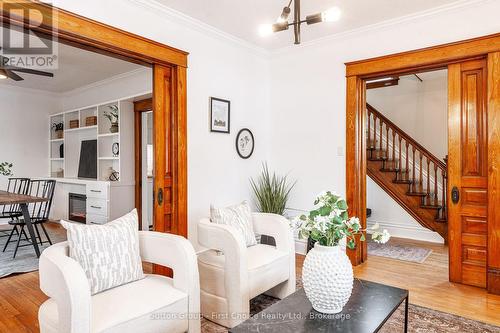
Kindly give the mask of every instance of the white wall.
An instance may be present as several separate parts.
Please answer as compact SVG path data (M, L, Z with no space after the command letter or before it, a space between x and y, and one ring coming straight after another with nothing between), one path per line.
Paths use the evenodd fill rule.
M500 28L497 14L500 10L500 2L487 0L461 8L382 24L324 39L298 47L294 46L267 55L222 33L213 30L198 22L190 21L159 9L153 10L142 5L142 1L132 0L126 1L110 0L105 2L96 0L84 1L58 0L55 5L79 14L190 52L189 58L188 83L189 234L192 240L196 239L196 223L200 217L207 214L210 203L222 205L249 198L248 178L258 172L261 161L269 159L270 166L284 172L291 171L290 176L298 180L290 202L292 208L309 209L316 193L329 188L345 195L345 62L420 48L498 32ZM216 96L232 100L231 135L208 133L208 96ZM253 157L246 161L238 158L234 150L234 137L238 129L244 126L252 128L256 139L256 149Z
M0 162L13 162L13 173L15 177L47 177L49 165L48 156L49 123L48 115L59 110L57 97L49 93L35 90L12 87L2 83L0 87ZM7 177L0 176L0 189L5 189L7 185Z
M447 115L448 110L447 97L447 70L443 70L432 73L424 73L419 75L424 79L421 83L415 76L404 76L399 79L399 85L367 90L367 102L389 119L423 146L439 159L443 158L448 154L447 137L448 120Z
M134 1L120 1L116 0L102 1L95 0L85 1L60 0L55 2L57 6L79 14L189 52L187 80L188 92L188 168L189 238L196 241L196 223L200 218L209 214L209 204L224 205L235 203L245 199L251 199L248 178L258 173L261 162L267 159L266 151L267 145L269 98L269 71L267 58L253 48L237 41L232 41L216 32L207 32L201 23L186 23L184 19L170 15L160 10L153 10L142 7ZM209 132L209 96L215 96L231 100L231 134L218 134ZM243 127L249 127L254 133L256 144L253 156L247 160L240 159L235 150L235 134Z
M299 180L292 195L290 206L299 209L308 209L312 206L314 197L320 190L331 189L345 196L345 108L346 92L344 63L348 62L436 45L499 32L500 24L496 14L500 11L500 1L484 1L461 8L434 14L394 21L389 24L382 24L333 37L327 38L298 47L293 46L273 53L271 60L271 144L269 156L273 165L283 171L291 171L291 177ZM429 132L429 137L433 138L434 132Z

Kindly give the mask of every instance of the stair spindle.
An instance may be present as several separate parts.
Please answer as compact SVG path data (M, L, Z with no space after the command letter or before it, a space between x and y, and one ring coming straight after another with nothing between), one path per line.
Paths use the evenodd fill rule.
M412 174L413 172L412 181L412 192L416 192L415 189L416 184L415 171L415 148L416 147L412 146L413 155L412 162Z
M395 136L396 134L394 130L392 130L392 151L393 169L396 169L396 165L395 150L396 143Z
M402 139L400 134L398 134L399 144L399 163L398 167L399 171L398 174L401 174L402 158L402 151L401 153L402 147Z
M389 159L389 127L386 123L385 127L386 129L386 148L385 155L386 159Z
M431 203L430 202L430 161L428 157L426 157L427 165L427 197L427 202Z
M379 158L383 156L381 156L382 154L382 148L383 150L382 143L383 127L382 119L379 119L380 127L379 139L380 143L379 142L380 147L379 154Z
M436 205L438 202L438 174L437 172L438 168L436 164L434 162L434 201Z
M368 140L369 148L372 148L373 144L372 145L371 130L371 114L370 110L367 110L367 117L368 125L367 123L368 131L368 136L367 134Z
M423 191L423 181L422 177L423 173L422 164L422 154L419 150L419 192L422 193Z
M406 180L409 180L409 153L409 145L408 140L405 139L406 151L405 160L406 158Z

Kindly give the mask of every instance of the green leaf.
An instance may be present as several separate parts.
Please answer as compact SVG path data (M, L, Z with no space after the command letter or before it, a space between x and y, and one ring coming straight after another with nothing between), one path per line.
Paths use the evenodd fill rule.
M362 233L360 239L360 241L364 241L362 242L366 241L366 239L364 233Z

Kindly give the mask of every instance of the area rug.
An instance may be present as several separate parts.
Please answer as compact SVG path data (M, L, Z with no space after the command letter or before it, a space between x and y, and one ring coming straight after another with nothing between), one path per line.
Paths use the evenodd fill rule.
M8 237L0 237L0 278L17 273L24 273L38 270L38 259L35 254L34 248L31 246L20 247L17 252L16 256L13 260L13 255L16 243L11 240L5 252L2 252L4 246L7 241ZM58 235L49 232L49 235L53 243L64 241L65 239ZM41 252L51 244L44 242L43 246L39 246ZM21 244L27 244L23 237ZM0 231L0 236L7 234ZM17 235L12 237L17 241ZM44 236L41 237L45 240Z
M389 243L383 244L376 243L371 241L367 243L368 255L380 256L399 260L419 263L423 263L432 252L432 250L425 248L412 246L400 245L393 245Z
M413 333L500 333L500 327L490 325L458 316L410 304L409 307L409 323L408 332ZM403 332L404 324L404 303L395 312L384 325L379 332L384 333L396 333ZM251 300L250 309L251 315L254 315L278 301L279 300L265 295L261 295ZM201 332L206 333L224 333L229 331L227 329L203 318L201 325Z

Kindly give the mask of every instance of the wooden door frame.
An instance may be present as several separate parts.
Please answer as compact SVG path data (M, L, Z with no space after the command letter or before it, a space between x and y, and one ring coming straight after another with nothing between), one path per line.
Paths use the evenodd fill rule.
M43 35L57 38L58 42L148 66L154 69L157 66L165 66L170 68L173 74L171 96L174 101L171 112L175 121L168 135L176 139L172 141L172 157L171 162L178 172L174 174L172 199L172 212L180 226L178 233L183 236L187 237L187 172L187 166L186 77L187 59L188 53L160 43L113 27L46 4L31 0L0 0L0 18L2 25L18 26ZM14 11L9 11L6 5L12 4L33 15L27 18ZM153 99L160 99L166 92L158 92L153 89ZM155 223L155 230L165 230L165 226ZM165 112L165 109L157 109L155 104L154 112Z
M148 98L134 102L134 133L135 167L135 206L138 212L139 220L139 230L142 230L142 161L142 114L145 112L153 111L152 98Z
M488 254L500 253L500 213L495 208L500 200L500 33L482 37L416 50L363 60L346 63L346 194L350 215L359 216L364 227L366 227L366 138L365 129L366 79L387 75L403 74L419 71L445 68L450 64L486 56L488 63L488 163ZM500 256L489 255L487 272L488 278L488 292L500 294ZM366 242L354 250L347 252L354 266L363 263L367 258Z

